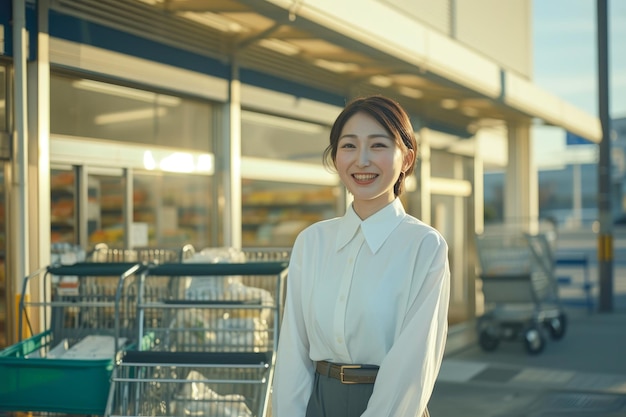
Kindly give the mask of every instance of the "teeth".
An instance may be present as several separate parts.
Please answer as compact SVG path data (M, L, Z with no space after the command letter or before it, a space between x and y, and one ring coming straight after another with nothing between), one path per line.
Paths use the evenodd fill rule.
M373 179L376 177L376 174L353 174L354 178L359 181L365 181Z

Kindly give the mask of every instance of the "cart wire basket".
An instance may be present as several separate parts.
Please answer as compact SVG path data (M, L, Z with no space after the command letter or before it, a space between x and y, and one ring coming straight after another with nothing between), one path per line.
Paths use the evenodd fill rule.
M501 340L521 340L529 354L537 354L544 350L547 338L546 333L552 340L559 340L565 335L566 317L559 299L557 282L554 272L554 235L545 233L533 234L517 232L513 233L493 233L478 235L476 239L481 271L480 275L485 303L486 311L477 321L479 345L486 351L491 351L497 348Z
M71 414L104 414L115 358L119 356L122 350L129 347L136 336L136 317L137 277L143 266L136 263L102 263L98 264L81 262L70 265L52 265L35 272L23 280L22 295L19 307L18 329L20 336L28 333L32 336L0 352L0 411L30 411ZM41 291L38 303L28 301L29 291Z
M98 243L90 253L87 259L92 262L132 262L156 264L181 262L193 256L195 252L193 245L189 244L185 245L179 249L166 248L144 247L134 248L130 249L109 247L106 243Z
M263 417L267 414L284 294L284 284L287 273L287 262L269 260L246 262L239 252L234 252L235 258L226 258L219 262L206 263L208 254L183 263L151 265L141 274L137 304L138 324L138 338L149 336L153 343L149 348L125 352L114 371L106 416L157 416L176 415L215 416L227 415ZM161 286L152 282L166 279L169 283L169 289L166 293L152 290Z

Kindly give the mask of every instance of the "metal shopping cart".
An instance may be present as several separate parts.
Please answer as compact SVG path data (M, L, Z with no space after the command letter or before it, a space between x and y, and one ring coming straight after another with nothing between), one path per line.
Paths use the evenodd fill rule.
M267 416L280 319L281 306L288 263L277 261L214 263L196 262L150 266L142 274L138 301L139 339L149 335L153 343L149 349L126 352L114 370L106 416L160 416L173 415L218 416L226 415L263 417ZM167 278L174 284L166 294L149 291L152 281Z
M18 328L20 336L27 333L32 336L0 352L0 411L30 411L72 414L104 414L114 361L121 350L128 347L136 335L136 279L143 266L136 263L76 263L71 265L53 265L42 269L24 279L19 310ZM28 296L30 292L38 293L38 302L30 302ZM38 334L36 329L46 329Z
M546 342L546 331L553 340L560 340L565 334L567 320L558 296L558 286L554 273L554 245L549 234L541 233L532 235L520 232L514 233L490 233L477 236L476 240L481 270L480 276L486 309L485 314L478 318L477 327L479 344L486 352L497 349L501 340L522 340L527 352L531 354L538 354L544 349Z
M134 248L130 249L109 247L106 243L97 243L87 259L93 262L128 262L151 263L164 263L181 262L193 256L195 252L195 248L189 244L184 245L180 249L166 248L144 247Z

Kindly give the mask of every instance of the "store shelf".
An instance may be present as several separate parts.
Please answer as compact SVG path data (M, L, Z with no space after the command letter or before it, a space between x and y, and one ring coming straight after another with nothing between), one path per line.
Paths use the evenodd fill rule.
M301 188L283 189L266 189L249 192L242 196L243 203L242 210L242 240L244 246L291 246L299 232L309 225L321 220L335 216L337 208L337 200L332 187L308 189L303 185Z

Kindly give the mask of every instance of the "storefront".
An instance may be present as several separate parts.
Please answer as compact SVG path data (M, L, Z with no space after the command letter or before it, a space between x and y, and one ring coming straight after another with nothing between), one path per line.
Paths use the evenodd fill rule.
M408 180L404 201L408 212L439 229L449 243L452 272L450 323L466 322L475 316L473 235L482 225L482 153L478 139L485 131L522 149L529 146L528 135L520 134L534 116L528 106L535 96L523 96L528 81L501 67L406 14L403 18L438 47L416 51L380 44L375 38L353 33L332 19L340 14L341 6L328 6L329 16L317 18L308 2L292 10L269 1L200 2L193 11L176 2L112 0L53 0L34 3L16 1L25 9L25 20L0 20L5 32L4 66L0 66L0 140L0 164L4 164L0 184L0 254L7 242L19 242L8 256L7 279L0 283L5 311L4 344L15 339L10 312L14 307L20 275L49 263L51 245L59 242L77 246L88 252L97 242L116 247L180 247L189 243L198 248L217 246L250 247L290 247L299 231L313 222L342 214L350 201L335 175L324 168L321 160L332 122L349 97L381 92L396 97L410 112L421 143L415 176ZM29 153L28 186L13 180L23 160L22 148ZM28 101L28 132L16 119L23 101ZM464 66L443 57L445 52L463 55ZM432 69L415 61L421 52L431 59ZM398 17L397 10L371 0L383 12ZM0 0L3 15L10 16L9 0ZM19 31L20 23L29 29L29 39ZM25 58L14 52L29 45ZM20 229L22 216L34 219ZM29 247L28 256L18 254L19 247ZM9 137L17 137L17 146L9 147ZM551 115L551 122L560 122L559 115ZM398 39L387 32L391 44Z

